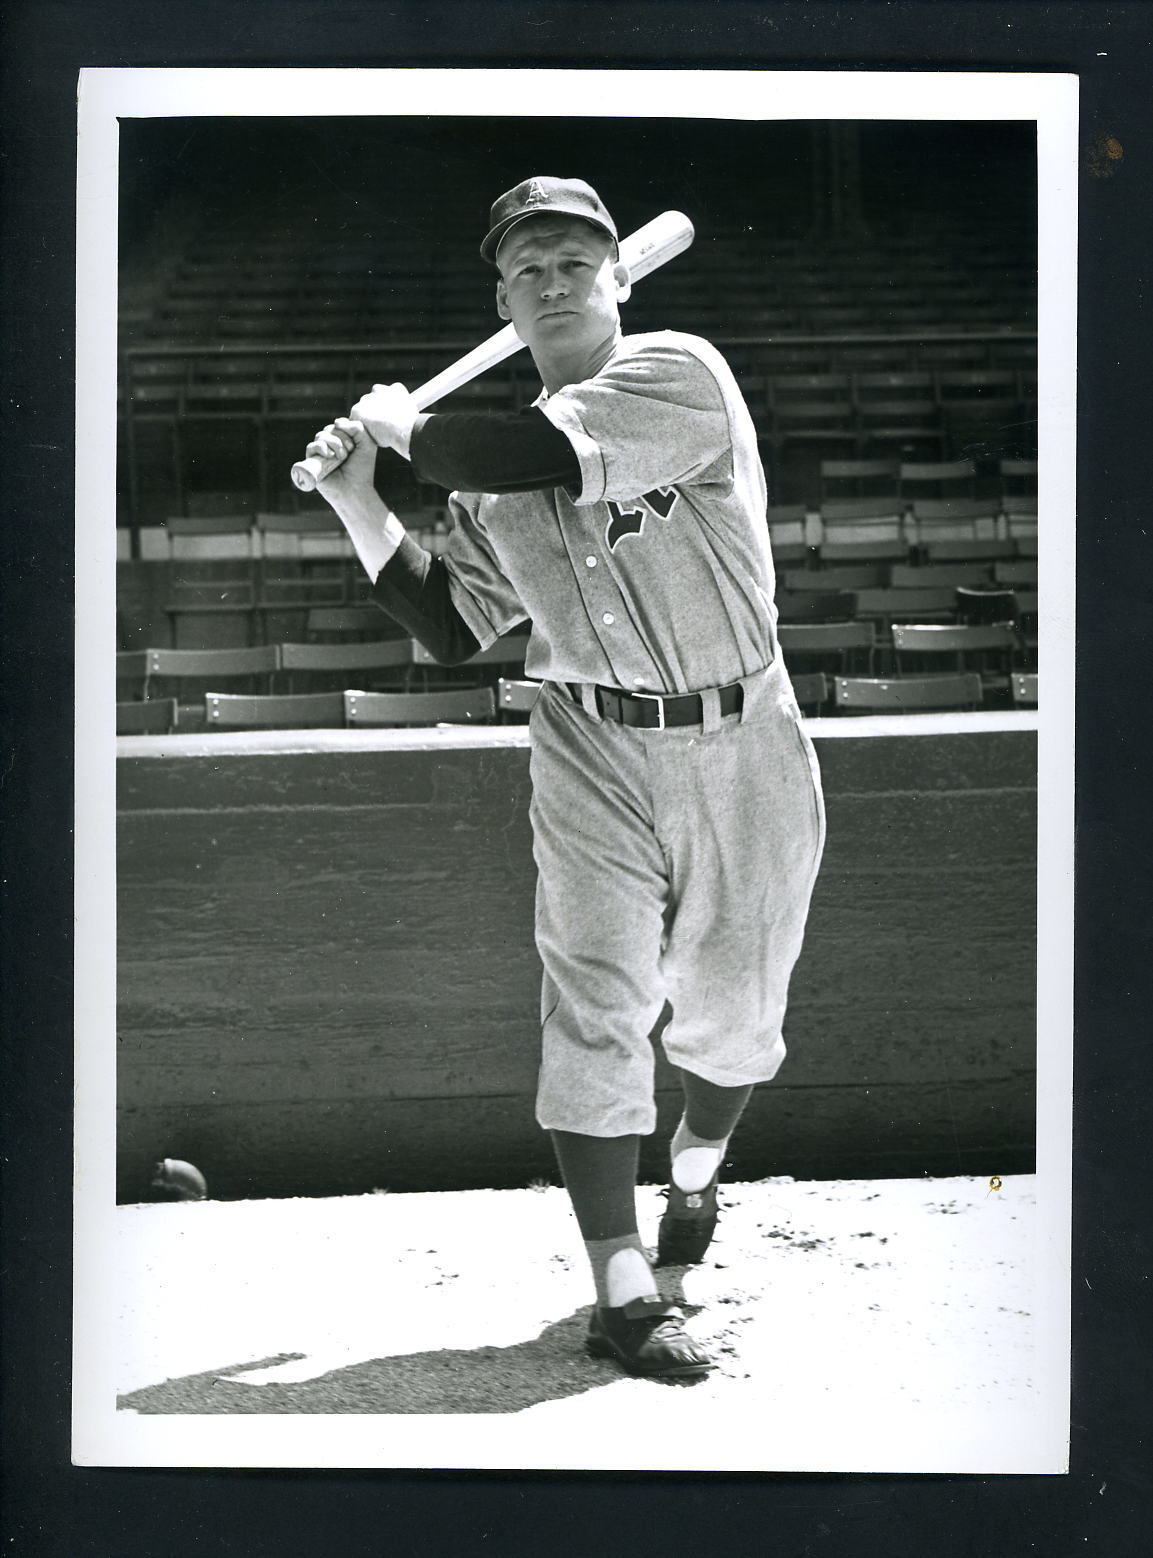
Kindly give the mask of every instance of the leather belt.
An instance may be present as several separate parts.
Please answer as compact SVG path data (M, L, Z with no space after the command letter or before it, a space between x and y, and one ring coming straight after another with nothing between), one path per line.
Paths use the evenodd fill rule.
M700 694L664 695L649 693L627 693L597 684L593 689L597 708L603 718L634 728L661 729L703 724L704 718L703 700ZM740 712L743 706L744 689L741 683L735 683L718 690L721 716ZM580 684L565 684L575 702L581 702Z

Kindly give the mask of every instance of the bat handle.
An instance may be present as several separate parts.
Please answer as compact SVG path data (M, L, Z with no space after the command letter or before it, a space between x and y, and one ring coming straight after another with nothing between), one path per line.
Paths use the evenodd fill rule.
M291 478L296 487L303 492L312 492L319 482L325 479L342 464L346 456L341 454L324 457L310 456L295 463L291 469Z

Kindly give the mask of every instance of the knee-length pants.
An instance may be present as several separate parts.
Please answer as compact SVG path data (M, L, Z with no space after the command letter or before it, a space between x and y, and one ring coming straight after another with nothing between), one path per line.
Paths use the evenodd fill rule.
M662 1042L672 1063L724 1087L770 1080L785 1059L782 1022L824 842L824 809L816 757L780 661L746 680L743 711L693 727L644 731L599 718L553 684L546 684L531 716L532 821L537 869L536 938L543 965L542 1047L536 1114L540 1126L602 1137L649 1133L655 1128L653 1028L667 998L674 1012Z

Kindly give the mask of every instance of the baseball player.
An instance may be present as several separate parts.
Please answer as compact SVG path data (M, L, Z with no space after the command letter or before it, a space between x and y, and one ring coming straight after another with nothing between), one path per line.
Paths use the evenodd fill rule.
M671 1143L668 1205L659 1227L657 1265L700 1261L714 1233L719 1166L753 1086L774 1077L785 1055L781 1024L825 835L818 768L777 649L765 482L751 419L729 367L709 342L675 331L623 335L619 311L631 288L611 215L583 180L535 176L496 200L480 255L496 268L496 309L529 348L544 386L534 406L518 414L418 413L403 385L379 385L309 444L309 455L348 454L319 488L342 520L374 582L374 598L444 663L461 662L527 617L531 622L525 672L544 683L531 717L532 822L538 877L535 937L543 964L542 1047L536 1118L549 1133L588 1253L596 1294L587 1347L639 1376L697 1376L715 1365L660 1294L638 1227L634 1197L640 1136L655 1130L653 1030L668 1001L673 1011L662 1045L683 1080L684 1112ZM425 480L449 488L453 529L443 556L426 554L376 495L372 478L377 447L397 449Z

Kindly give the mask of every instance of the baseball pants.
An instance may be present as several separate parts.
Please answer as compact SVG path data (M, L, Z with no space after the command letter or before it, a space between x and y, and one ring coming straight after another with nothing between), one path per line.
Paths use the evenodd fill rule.
M815 754L780 659L746 680L743 711L722 718L707 702L704 726L642 731L606 720L553 684L546 684L532 714L532 819L537 876L536 937L543 966L542 1051L536 1114L541 1127L603 1137L651 1133L655 1127L653 1028L667 998L674 1013L662 1041L671 1063L726 1088L770 1080L785 1058L782 1021L824 841L824 808Z

